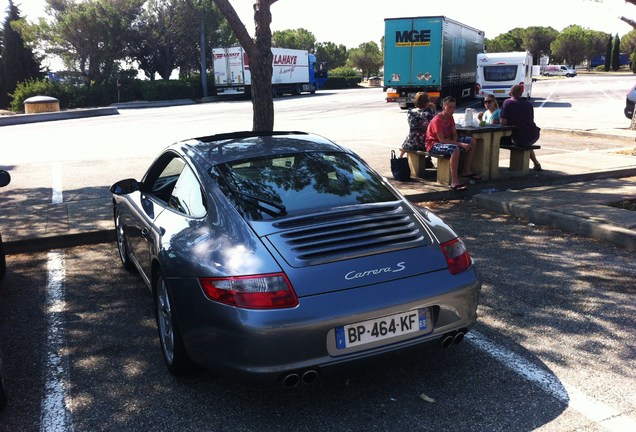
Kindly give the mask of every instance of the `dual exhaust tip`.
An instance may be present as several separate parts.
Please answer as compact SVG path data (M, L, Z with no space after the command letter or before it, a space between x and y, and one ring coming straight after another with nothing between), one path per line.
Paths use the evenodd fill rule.
M282 384L284 388L292 388L297 386L300 384L310 385L316 382L319 376L318 371L314 369L310 369L303 372L294 372L286 374L282 378Z
M316 382L319 377L318 371L314 369L310 369L302 372L295 372L289 373L283 376L281 381L284 388L293 388L298 386L299 384L310 385ZM453 344L457 345L463 341L466 332L465 328L457 331L447 333L440 338L440 343L443 348L448 348Z
M465 334L465 329L460 330L456 331L445 334L440 340L440 343L443 348L447 348L453 344L457 345L463 341Z

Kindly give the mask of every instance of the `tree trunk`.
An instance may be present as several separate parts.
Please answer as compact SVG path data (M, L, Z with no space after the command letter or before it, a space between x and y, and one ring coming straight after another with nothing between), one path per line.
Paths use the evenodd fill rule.
M228 0L214 0L218 8L222 12L249 58L250 64L252 85L251 92L253 111L253 131L272 131L274 127L274 110L272 90L271 86L272 74L271 29L271 13L270 6L278 0L254 0L255 37L253 41Z
M274 111L272 87L272 63L271 40L272 36L270 27L271 21L271 13L270 8L272 0L256 0L254 6L255 33L254 52L255 61L251 65L253 68L251 72L252 86L253 126L253 131L273 131L274 127Z

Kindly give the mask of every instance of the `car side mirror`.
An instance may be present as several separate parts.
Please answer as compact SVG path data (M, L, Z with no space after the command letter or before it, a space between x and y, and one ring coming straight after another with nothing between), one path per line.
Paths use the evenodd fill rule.
M127 179L121 180L112 185L110 189L110 193L117 195L123 195L131 193L140 190L140 184L137 180L130 178L132 179Z
M11 178L10 174L6 171L4 170L0 170L0 187L2 187L6 186L10 183L11 179Z

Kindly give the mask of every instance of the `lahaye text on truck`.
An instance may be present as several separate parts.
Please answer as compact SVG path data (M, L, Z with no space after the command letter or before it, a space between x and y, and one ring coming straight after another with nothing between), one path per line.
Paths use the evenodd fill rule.
M328 77L326 63L318 63L314 55L305 50L300 50L272 47L273 60L272 93L274 97L286 94L298 95L303 92L313 93L324 85ZM251 95L251 76L248 56L241 46L225 48L213 48L213 61L215 81L215 91L217 95Z

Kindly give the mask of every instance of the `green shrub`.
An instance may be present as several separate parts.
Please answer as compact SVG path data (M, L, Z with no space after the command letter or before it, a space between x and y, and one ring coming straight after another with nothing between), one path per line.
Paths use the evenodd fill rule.
M355 77L359 77L362 75L356 69L348 67L339 67L329 70L329 77L349 77L347 78Z
M150 101L199 98L202 94L200 80L191 79L187 80L164 80L150 81L134 79L124 77L119 79L119 86L116 78L88 86L73 81L58 83L45 79L39 80L33 80L19 84L13 94L10 109L15 112L24 112L24 101L31 97L41 95L53 97L59 100L61 109L69 109L106 106L119 102L127 102L139 100ZM209 90L209 94L213 94L213 90Z
M333 89L354 88L358 86L361 81L361 77L334 77L330 75L322 88L325 89Z
M15 112L24 112L24 101L29 98L36 96L48 96L53 97L59 100L61 109L66 108L68 105L70 97L68 89L61 85L47 80L29 80L28 82L18 83L15 91L11 94L12 100L10 105L10 109Z
M140 89L141 89L142 100L153 101L165 100L184 99L191 99L199 97L201 93L200 89L198 92L195 86L188 82L180 80L156 80L154 81L142 81Z

